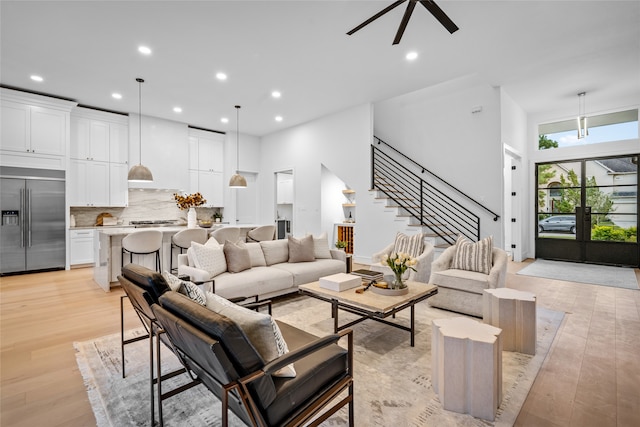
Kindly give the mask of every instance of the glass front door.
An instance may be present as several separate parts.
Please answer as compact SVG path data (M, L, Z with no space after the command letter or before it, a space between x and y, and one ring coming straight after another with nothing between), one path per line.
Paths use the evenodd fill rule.
M564 260L616 265L639 266L639 246L637 238L638 218L638 188L637 171L638 155L578 160L538 164L536 169L537 189L536 214L536 258Z

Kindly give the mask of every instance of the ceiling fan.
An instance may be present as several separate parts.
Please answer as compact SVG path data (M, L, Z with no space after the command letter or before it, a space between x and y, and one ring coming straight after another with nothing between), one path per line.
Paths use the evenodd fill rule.
M433 0L409 0L407 7L393 42L393 46L399 43L402 37L412 13L417 3L422 4L447 30L452 34L459 29L456 25ZM351 35L398 6L408 0L398 0L348 32L347 35Z

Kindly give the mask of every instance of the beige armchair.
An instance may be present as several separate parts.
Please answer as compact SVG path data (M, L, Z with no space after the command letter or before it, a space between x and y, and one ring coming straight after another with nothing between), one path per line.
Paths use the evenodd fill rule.
M504 287L505 285L508 257L506 251L493 247L492 252L492 265L489 274L471 271L450 268L456 252L456 244L446 249L432 264L429 283L438 286L438 293L427 300L431 306L479 317L483 315L482 297L484 289Z
M408 280L427 283L430 277L430 273L434 255L434 247L429 243L425 242L422 253L416 258L417 263L414 267L417 271L407 270L409 273ZM380 251L372 255L371 260L372 264L369 269L373 271L377 271L381 272L385 275L393 275L392 271L388 266L380 264L384 255L390 256L395 247L395 241Z

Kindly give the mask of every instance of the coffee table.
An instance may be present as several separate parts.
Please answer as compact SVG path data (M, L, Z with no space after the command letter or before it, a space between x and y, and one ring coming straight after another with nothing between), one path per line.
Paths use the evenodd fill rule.
M319 282L304 284L299 286L300 293L331 303L331 311L334 322L334 333L350 327L367 319L373 320L410 332L411 336L410 346L414 347L415 327L415 304L437 294L437 286L418 282L408 281L409 293L399 296L387 296L374 293L370 290L360 293L356 293L354 288L340 292L334 291L320 287ZM410 308L410 327L385 320L388 316L393 316L406 308ZM343 325L339 325L338 315L339 309L361 316L360 318Z

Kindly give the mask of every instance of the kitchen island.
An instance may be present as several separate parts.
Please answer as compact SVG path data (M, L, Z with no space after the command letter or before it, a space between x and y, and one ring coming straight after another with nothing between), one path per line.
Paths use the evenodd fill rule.
M129 227L113 227L102 229L97 229L95 236L96 241L94 245L95 251L94 281L104 290L109 293L111 286L120 286L117 278L121 271L122 261L122 239L127 235L138 231L151 229L161 231L163 234L162 247L160 252L161 266L161 271L169 270L171 253L171 239L174 234L187 228L186 226L166 226L162 227L133 228ZM133 262L147 267L151 269L155 269L155 255L133 255ZM129 262L128 255L125 260L125 264ZM173 263L177 266L177 261Z

